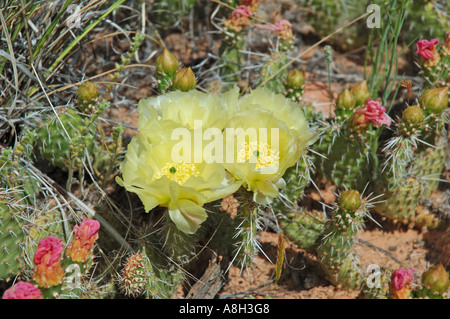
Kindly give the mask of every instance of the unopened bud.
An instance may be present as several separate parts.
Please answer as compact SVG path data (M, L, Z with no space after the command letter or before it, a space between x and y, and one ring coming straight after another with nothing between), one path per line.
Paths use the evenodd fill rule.
M179 62L175 55L165 48L164 48L162 53L156 58L155 62L156 68L158 73L162 74L173 75L177 70L179 66Z
M196 84L196 80L195 75L191 68L189 67L190 68L185 68L181 69L175 73L175 74L173 82L173 88L177 90L179 90L185 92L189 91L195 88Z
M408 107L403 111L402 116L402 120L408 123L413 124L418 124L422 123L425 117L422 109L417 105L413 105Z
M350 91L354 96L355 97L356 105L363 105L368 98L370 98L370 93L368 89L366 81L364 80L351 88Z
M338 109L349 110L353 110L356 105L356 101L355 98L348 88L346 89L338 95L336 102L336 106Z
M77 90L77 96L80 101L91 101L98 97L99 93L98 87L97 87L96 83L90 81L86 81L79 86Z
M292 88L301 88L304 86L305 82L305 77L302 71L301 71L297 69L294 69L290 71L287 76L287 87Z
M430 113L439 114L447 108L448 104L448 87L444 87L440 88L435 88L429 89L423 92L423 93L419 98L419 103Z
M347 211L356 211L361 205L361 200L359 192L355 190L345 190L341 195L339 201L339 207L344 210Z
M438 264L440 265L431 266L427 271L423 273L421 281L424 286L432 291L441 294L447 291L450 285L449 273L445 271L445 270L442 264Z

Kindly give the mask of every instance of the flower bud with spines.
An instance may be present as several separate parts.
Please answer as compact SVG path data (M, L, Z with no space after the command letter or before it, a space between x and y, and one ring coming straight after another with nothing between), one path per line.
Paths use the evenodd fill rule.
M331 219L327 223L319 246L317 250L317 255L321 262L322 267L325 271L329 280L336 286L346 289L352 289L359 288L362 278L362 273L359 262L359 258L353 250L354 245L357 232L362 229L367 210L360 197L358 192L353 190L347 190L342 193L340 198L332 213Z
M292 69L287 75L286 79L283 84L284 84L284 89L283 94L288 98L296 102L300 102L302 96L304 92L305 81L305 77L303 72L297 69Z
M432 114L441 114L448 106L449 99L448 98L448 87L444 87L440 88L434 88L425 90L419 98L419 102L421 106L425 109L427 113Z
M340 93L337 98L336 103L336 108L335 112L336 116L340 116L341 117L346 118L350 117L353 112L353 111L356 106L356 101L355 96L351 93L349 89L346 89Z
M158 89L160 93L163 93L170 89L173 83L175 73L176 73L179 67L179 62L175 55L171 53L168 49L164 48L161 54L157 57L155 61L156 71L156 76L158 83Z
M450 284L449 274L444 268L442 264L432 266L426 271L422 274L421 281L423 287L419 290L418 295L422 297L427 297L435 299L442 299L444 294L448 291Z
M413 134L419 133L422 128L423 120L424 122L425 116L423 110L420 106L416 105L412 105L407 107L402 113L402 117L399 123L399 130L401 134L405 136L409 136Z

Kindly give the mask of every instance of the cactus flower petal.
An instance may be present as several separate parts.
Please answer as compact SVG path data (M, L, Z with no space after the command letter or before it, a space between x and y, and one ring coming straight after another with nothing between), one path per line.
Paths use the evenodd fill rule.
M40 287L48 288L60 284L63 279L64 272L61 266L61 254L63 251L63 246L60 239L55 237L49 236L40 241L34 256L34 261L36 268L33 278Z
M73 238L67 249L66 255L71 258L75 262L86 262L92 252L92 248L95 242L98 238L98 232L100 225L98 221L87 218L82 221L82 222L79 226L75 226L73 232Z
M43 299L42 295L40 290L32 284L27 282L21 281L19 281L11 287L5 291L2 297L2 299Z
M429 59L434 58L436 53L436 49L435 47L439 41L438 39L433 39L429 41L427 40L421 40L416 43L416 47L417 49L416 53L423 57L425 59Z

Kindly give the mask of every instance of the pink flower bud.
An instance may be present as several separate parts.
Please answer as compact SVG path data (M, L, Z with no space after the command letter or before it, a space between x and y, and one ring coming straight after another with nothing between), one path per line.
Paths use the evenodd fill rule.
M20 281L5 291L2 297L2 299L43 299L42 295L40 290L32 284L27 282L21 281Z
M414 269L411 268L408 270L401 268L392 273L391 277L390 290L390 294L392 298L397 299L405 299L409 298L412 290L412 285L414 278Z
M232 12L231 17L235 19L244 18L248 18L252 17L253 13L251 9L249 7L245 6L239 6Z
M370 122L374 127L379 127L383 125L390 126L392 120L389 117L386 113L386 109L379 103L370 98L365 102L363 107L356 110L351 120L351 126L354 128L359 130L367 128Z
M55 237L49 236L49 237L42 239L39 243L34 256L34 261L36 268L33 278L35 280L39 287L44 287L46 288L56 286L62 282L64 272L61 266L61 254L64 249L60 239Z
M39 242L38 247L35 253L34 258L34 264L39 265L44 263L48 266L53 264L58 261L61 257L61 253L63 252L63 246L61 243L61 239L54 237L50 236L43 239Z
M436 51L436 44L440 41L437 39L433 39L429 41L427 40L421 40L416 43L416 47L417 49L416 53L420 55L425 59L430 59L435 57Z
M82 222L79 226L75 226L73 232L73 238L66 251L66 255L71 258L75 262L85 262L90 257L94 243L99 238L98 232L100 225L98 221L87 218L82 221Z

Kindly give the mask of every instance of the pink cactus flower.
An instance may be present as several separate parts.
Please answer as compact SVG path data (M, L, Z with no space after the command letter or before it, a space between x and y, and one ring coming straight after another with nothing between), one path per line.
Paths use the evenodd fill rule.
M407 299L410 295L412 289L412 285L414 278L414 269L411 268L408 270L401 268L392 273L391 277L390 290L391 297L397 299Z
M367 128L370 122L374 127L379 127L383 125L390 126L392 121L390 117L386 114L386 110L380 103L373 100L374 99L368 98L365 102L363 107L356 110L351 120L351 124L353 128L359 129L363 129Z
M425 59L431 59L435 57L436 55L436 46L439 41L438 39L433 39L429 41L427 40L421 40L416 43L416 47L417 49L416 53L423 57Z
M5 291L2 297L2 299L43 299L42 295L40 290L32 284L27 282L21 281L19 281L11 287Z
M47 265L53 264L59 260L64 249L61 243L61 239L54 237L50 236L43 239L39 242L38 247L35 253L34 258L34 263L37 265L44 263Z
M49 237L42 239L39 243L34 256L34 261L36 268L33 278L35 280L39 287L44 287L46 288L59 285L63 279L64 272L61 266L61 254L64 249L60 239L55 237L49 236Z
M99 237L98 233L100 226L98 221L87 218L82 221L82 222L79 226L75 226L73 230L73 238L66 251L66 255L71 258L75 262L85 262L89 257L91 253L93 245L98 238Z
M238 6L232 13L231 17L235 19L244 18L248 18L252 17L253 13L252 11L249 7L245 6Z

